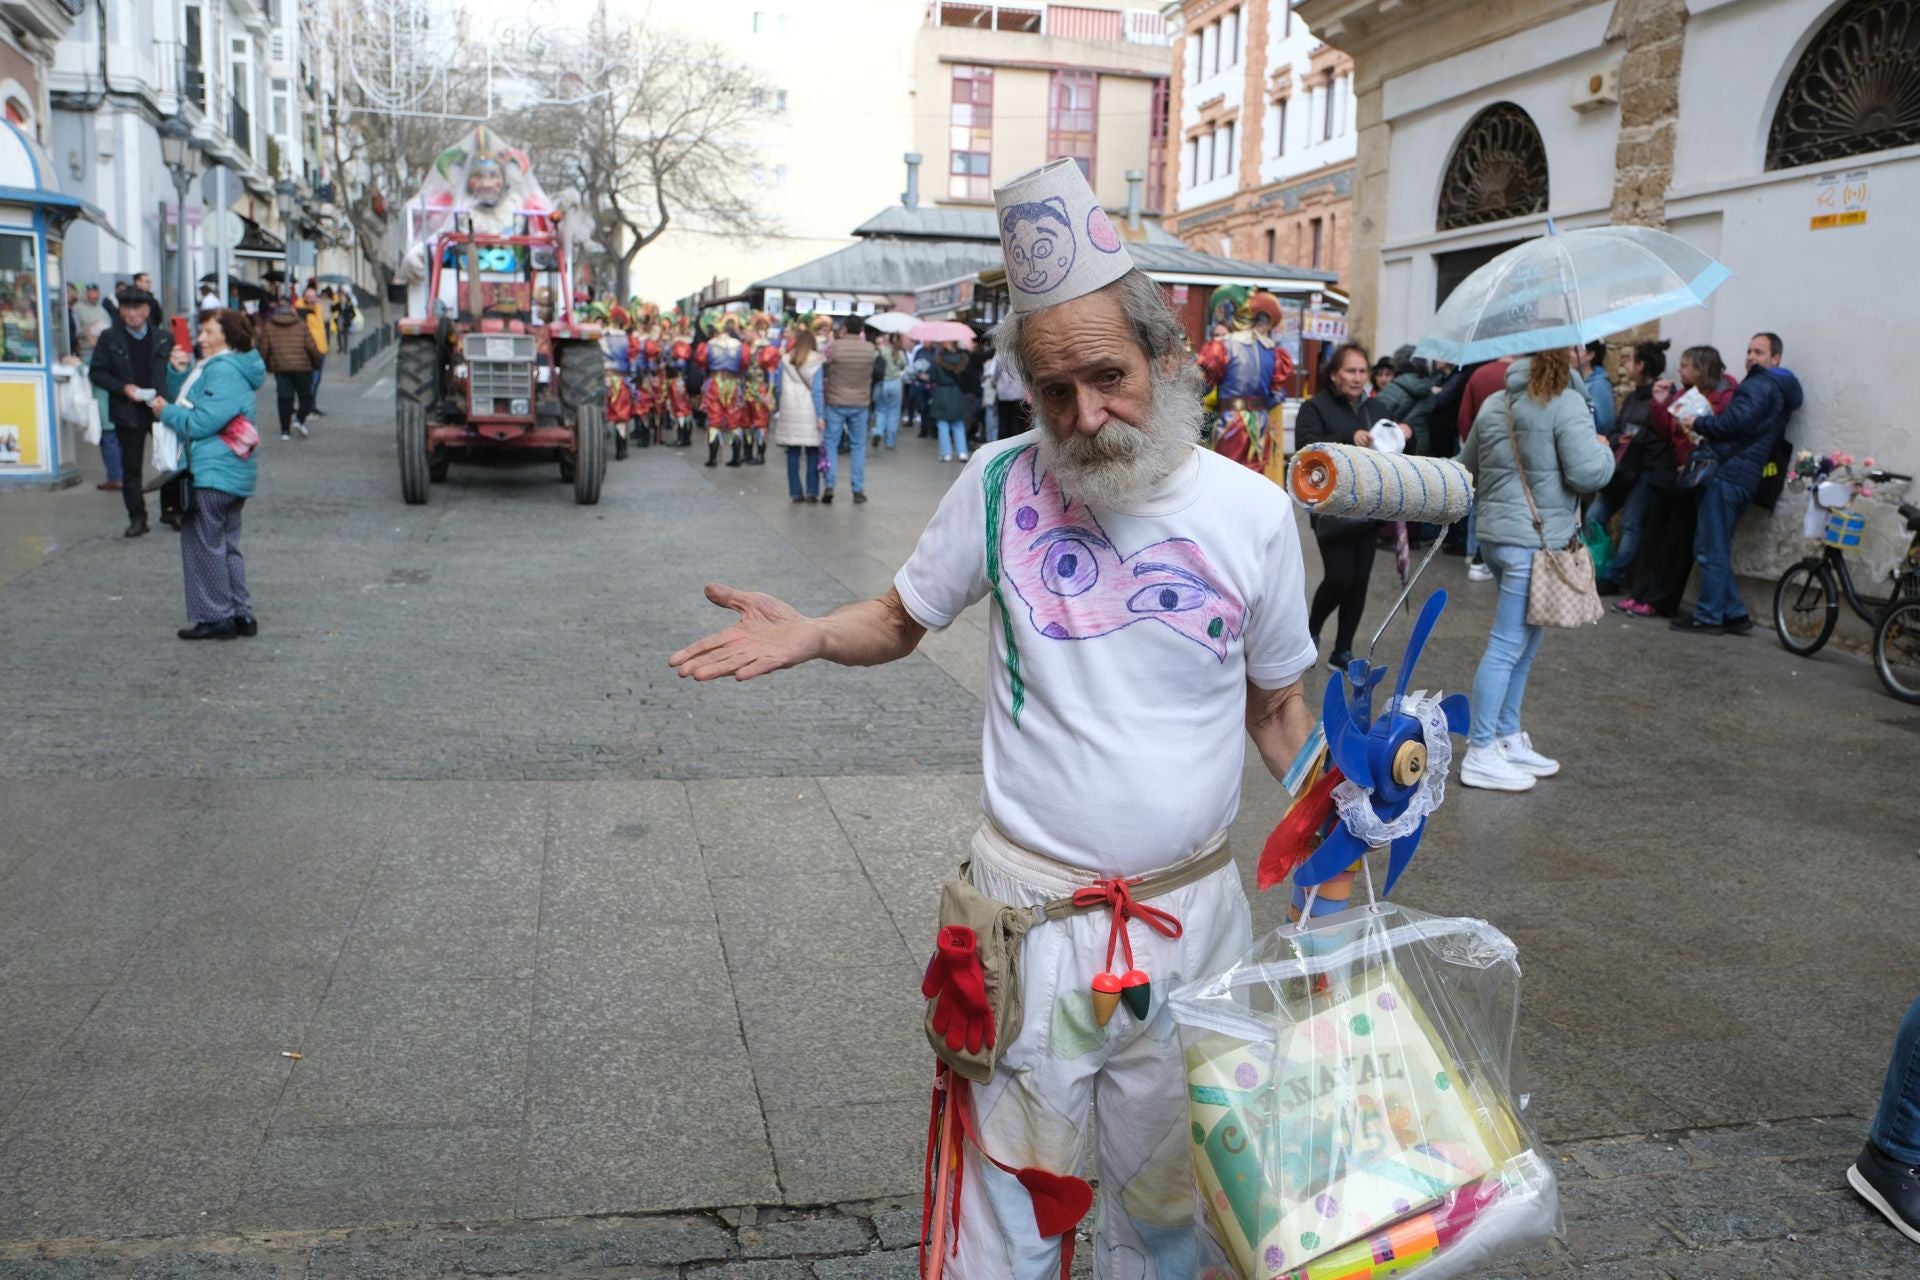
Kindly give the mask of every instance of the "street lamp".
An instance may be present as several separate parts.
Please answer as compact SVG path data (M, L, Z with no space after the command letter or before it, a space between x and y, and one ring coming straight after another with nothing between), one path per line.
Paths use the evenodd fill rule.
M290 179L282 179L276 186L276 206L281 216L284 240L284 269L289 299L293 296L293 216L297 195L297 189Z
M191 135L191 130L183 118L176 114L164 120L158 128L164 161L174 180L177 196L176 212L177 224L177 281L176 314L190 314L191 305L190 260L187 248L187 229L185 211L187 195L197 167L197 155L200 145Z

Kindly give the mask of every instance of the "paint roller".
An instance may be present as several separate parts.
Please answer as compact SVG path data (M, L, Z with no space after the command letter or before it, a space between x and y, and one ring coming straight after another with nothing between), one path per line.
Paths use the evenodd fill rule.
M1405 456L1352 445L1322 444L1301 449L1289 463L1287 477L1288 492L1313 514L1388 521L1423 522L1445 526L1467 515L1473 499L1472 480L1465 467L1455 460Z

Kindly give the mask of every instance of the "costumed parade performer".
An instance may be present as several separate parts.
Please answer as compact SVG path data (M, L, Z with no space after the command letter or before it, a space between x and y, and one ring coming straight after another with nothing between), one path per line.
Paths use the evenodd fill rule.
M709 451L705 466L716 466L722 439L728 441L730 452L729 467L741 466L744 431L751 423L746 372L750 357L749 348L740 335L740 317L729 311L719 316L715 326L708 329L711 336L696 349L695 359L707 373L701 399L706 419Z
M1201 369L1215 393L1217 406L1210 438L1214 451L1264 474L1281 444L1272 416L1283 402L1295 369L1291 356L1272 336L1282 317L1279 300L1269 293L1230 286L1217 290L1210 300L1209 313L1217 315L1231 308L1233 331L1225 338L1208 341L1197 356Z
M615 437L615 459L626 458L635 408L631 385L629 315L621 306L596 303L584 309L586 317L607 326L600 341L608 385L606 408L607 421Z
M1251 945L1250 911L1224 837L1238 807L1245 733L1278 778L1302 748L1315 722L1300 681L1316 657L1306 626L1303 564L1293 515L1283 489L1199 445L1201 389L1158 286L1138 270L1074 162L1063 159L1015 180L994 193L1013 308L995 338L1031 392L1036 428L976 450L886 594L813 619L769 595L713 584L707 598L740 614L736 623L670 657L682 677L750 679L815 659L860 666L901 659L983 597L992 599L981 822L968 851L967 875L945 885L934 958L924 977L929 1039L938 1057L927 1266L959 1280L1066 1275L1075 1228L1094 1198L1082 1176L1095 1156L1102 1181L1094 1248L1096 1276L1190 1280L1199 1270L1184 1068L1165 996L1176 986L1222 969Z
M656 438L664 404L661 345L658 338L659 309L656 303L640 303L636 298L632 307L639 321L630 348L631 376L634 388L634 436L640 447L648 447Z
M440 153L415 200L408 207L412 216L411 245L403 258L397 279L409 284L422 284L428 277L427 257L434 236L453 228L457 216L464 215L472 232L495 237L514 234L551 235L562 222L562 215L534 176L527 152L505 145L487 126L478 126L459 142ZM454 275L446 274L450 289ZM425 314L421 308L409 314Z
M675 434L674 446L684 448L690 444L693 427L693 404L688 388L688 370L693 358L694 346L685 316L677 316L669 323L664 374L668 411Z
M747 339L749 350L747 373L749 418L745 439L747 458L748 465L764 465L768 429L774 405L774 383L781 356L781 347L774 328L774 318L766 312L756 312L750 321Z

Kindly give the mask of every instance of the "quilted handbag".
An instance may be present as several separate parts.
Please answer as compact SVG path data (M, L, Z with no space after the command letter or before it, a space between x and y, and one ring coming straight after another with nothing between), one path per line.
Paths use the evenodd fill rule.
M1513 425L1513 397L1510 392L1507 398L1507 428L1516 468L1536 533L1542 541L1542 549L1533 552L1526 621L1528 625L1570 629L1598 623L1605 614L1596 586L1596 574L1591 554L1577 532L1564 550L1546 547L1544 524L1531 490L1530 480Z

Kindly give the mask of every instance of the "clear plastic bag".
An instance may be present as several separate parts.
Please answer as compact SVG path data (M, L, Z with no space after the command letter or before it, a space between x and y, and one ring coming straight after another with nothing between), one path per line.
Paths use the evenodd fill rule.
M1169 999L1186 1055L1196 1198L1209 1241L1199 1276L1267 1280L1364 1280L1389 1275L1430 1280L1466 1275L1491 1260L1561 1233L1556 1183L1513 1087L1520 978L1514 944L1485 921L1431 916L1379 902L1272 932L1223 974L1179 989Z

